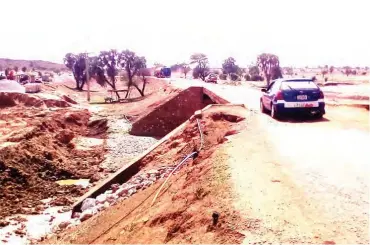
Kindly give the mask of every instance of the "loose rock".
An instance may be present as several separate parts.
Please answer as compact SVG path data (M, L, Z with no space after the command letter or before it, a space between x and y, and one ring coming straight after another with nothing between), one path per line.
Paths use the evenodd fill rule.
M11 222L7 221L2 220L1 222L0 220L0 228L2 228L9 225L10 223Z
M69 225L72 223L69 221L63 221L65 222L61 222L58 226L60 229L64 229Z
M84 211L95 206L96 204L96 200L92 198L86 198L83 202L81 207L81 211Z
M94 213L93 214L93 210L90 209L85 211L81 214L80 221L82 222L92 217Z

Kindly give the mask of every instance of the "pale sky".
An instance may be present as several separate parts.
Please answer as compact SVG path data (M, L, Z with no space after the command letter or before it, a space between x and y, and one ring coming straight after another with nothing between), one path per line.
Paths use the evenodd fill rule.
M0 58L49 60L61 63L66 52L93 52L115 48L120 50L128 48L147 58L149 64L159 62L168 65L189 60L190 55L195 52L201 52L208 55L212 67L220 67L223 60L230 56L236 58L238 64L244 67L255 61L258 53L269 52L279 55L282 66L329 65L337 65L370 66L370 0L364 0L201 0L54 0L1 0L0 24L2 22L0 49Z

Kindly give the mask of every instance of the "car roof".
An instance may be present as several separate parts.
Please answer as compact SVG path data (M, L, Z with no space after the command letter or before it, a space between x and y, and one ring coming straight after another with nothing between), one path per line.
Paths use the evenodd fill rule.
M303 81L313 81L313 79L309 78L282 78L275 80L278 81L283 81L281 82L285 81L289 82L290 81L298 81L296 82Z

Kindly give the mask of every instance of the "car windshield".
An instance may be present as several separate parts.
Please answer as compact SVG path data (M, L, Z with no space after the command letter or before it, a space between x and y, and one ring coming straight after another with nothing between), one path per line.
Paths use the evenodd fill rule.
M318 88L316 84L312 81L308 80L306 81L283 81L281 85L281 87L283 90L286 89L302 89L307 88L309 89L314 88Z

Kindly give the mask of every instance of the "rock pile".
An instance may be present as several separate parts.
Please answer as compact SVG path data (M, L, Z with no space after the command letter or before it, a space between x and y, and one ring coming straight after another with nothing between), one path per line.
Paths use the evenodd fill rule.
M99 195L95 198L88 198L83 201L81 208L81 212L73 213L72 220L63 223L58 225L58 228L61 229L76 225L90 218L99 212L109 207L114 205L120 201L127 199L134 194L140 190L143 190L154 184L158 180L167 177L173 170L176 166L162 166L157 169L153 169L146 172L137 175L132 177L128 182L121 184L113 184L110 189ZM179 171L177 169L174 174Z

